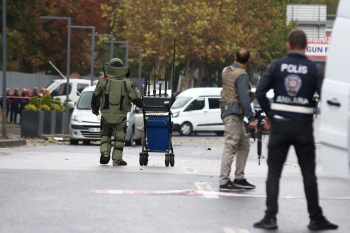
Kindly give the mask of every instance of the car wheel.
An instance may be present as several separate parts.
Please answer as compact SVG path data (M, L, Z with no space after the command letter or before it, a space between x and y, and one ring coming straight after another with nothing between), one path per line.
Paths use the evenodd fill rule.
M224 135L224 131L216 131L215 134L219 136L223 136Z
M189 136L193 134L193 129L192 124L188 122L184 122L180 127L180 132L179 130L180 135L185 136Z
M130 137L130 140L129 141L125 141L125 145L128 146L133 146L134 144L134 134L132 130Z
M76 140L72 140L71 138L70 143L70 145L78 145L78 142L80 141Z

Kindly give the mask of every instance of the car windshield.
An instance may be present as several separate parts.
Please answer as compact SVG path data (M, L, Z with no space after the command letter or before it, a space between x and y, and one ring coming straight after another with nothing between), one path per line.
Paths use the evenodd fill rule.
M57 82L53 81L44 88L47 89L51 90L53 88L52 85L53 87L56 83Z
M193 97L177 97L174 103L171 108L174 109L179 109L185 106L192 98Z
M91 110L91 100L93 92L94 91L87 91L82 93L77 104L77 109L90 110Z

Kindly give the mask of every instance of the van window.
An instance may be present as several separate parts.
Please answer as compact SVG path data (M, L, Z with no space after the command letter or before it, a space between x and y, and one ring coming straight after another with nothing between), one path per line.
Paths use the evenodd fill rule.
M192 103L188 106L192 106L187 110L193 110L191 111L199 110L203 109L205 106L205 99L203 98L199 98L201 99L197 99L191 102Z
M60 85L55 88L55 89L50 92L51 96L59 96L66 95L66 83L61 83ZM70 83L69 88L69 93L71 92L72 86Z
M94 91L88 91L83 93L82 93L77 104L77 109L82 109L91 110L91 100L93 92Z
M80 94L85 88L89 86L89 84L84 84L78 83L77 85L77 89L78 93L76 94L80 95Z
M208 98L209 105L209 109L216 109L220 108L220 98Z
M192 98L193 97L177 97L171 108L174 109L179 109L185 106Z

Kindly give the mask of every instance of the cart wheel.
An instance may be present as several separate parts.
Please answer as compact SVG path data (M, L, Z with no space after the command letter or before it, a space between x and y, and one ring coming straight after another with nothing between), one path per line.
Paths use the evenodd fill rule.
M145 154L141 157L143 157L143 162L144 166L147 166L148 162L148 154Z
M139 162L140 166L143 166L143 158L142 160L143 156L140 156L139 158Z
M144 162L143 164L143 153L141 152L138 154L140 155L139 158L139 162L140 166L143 166Z
M167 153L165 156L165 166L168 167L169 165L169 159L170 161L169 156Z
M174 155L170 155L169 157L170 159L170 163L171 167L173 167L175 163L174 157L176 157Z

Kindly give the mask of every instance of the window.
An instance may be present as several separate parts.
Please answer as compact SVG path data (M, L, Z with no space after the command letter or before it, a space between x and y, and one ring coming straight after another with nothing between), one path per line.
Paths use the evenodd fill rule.
M89 86L88 84L84 84L78 83L77 85L77 89L78 93L76 94L80 95L80 94L85 88Z
M203 109L205 106L205 99L203 98L199 98L201 99L197 99L195 100L190 104L191 108L192 111L199 110Z
M91 91L92 92L88 91L90 92L85 92L80 96L77 106L78 109L83 109L90 110L91 108L91 100L93 92Z
M180 97L176 98L176 99L171 108L174 109L178 109L183 107L193 98L191 97Z
M220 98L210 98L208 99L209 103L209 109L220 109Z

